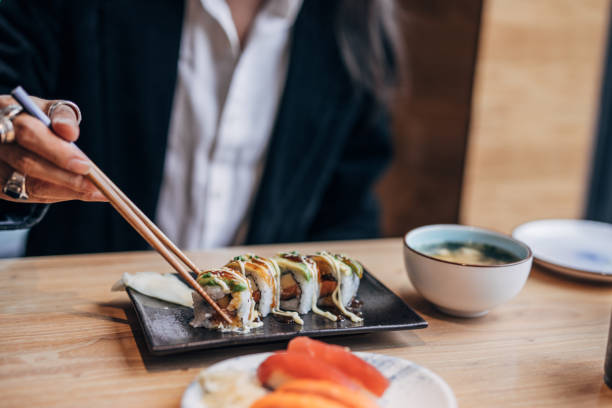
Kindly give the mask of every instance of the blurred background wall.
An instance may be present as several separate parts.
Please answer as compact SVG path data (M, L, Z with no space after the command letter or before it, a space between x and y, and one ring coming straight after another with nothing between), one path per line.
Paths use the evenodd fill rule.
M385 236L397 236L418 225L441 222L460 222L508 232L521 223L536 218L581 218L584 214L600 91L610 0L488 0L428 1L400 0L413 26L405 27L413 90L403 89L396 106L395 118L396 160L378 187L383 202Z
M586 195L599 100L610 0L490 0L485 2L479 61L477 68L474 94L473 115L462 204L461 218L465 223L492 227L508 232L520 223L537 218L579 218L584 215Z
M383 231L386 236L399 236L414 226L443 222L454 223L458 220L470 111L473 79L477 56L482 0L398 0L402 10L402 27L408 62L403 86L399 91L393 114L394 120L395 158L390 168L381 181L378 187L383 209Z

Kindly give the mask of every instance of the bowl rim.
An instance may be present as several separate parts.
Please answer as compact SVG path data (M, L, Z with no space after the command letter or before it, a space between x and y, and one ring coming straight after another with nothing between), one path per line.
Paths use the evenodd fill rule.
M513 237L510 235L502 233L485 228L471 226L458 224L431 224L414 228L404 234L403 239L403 243L404 247L421 256L436 261L453 265L483 268L500 268L517 265L530 261L533 257L533 253L529 246ZM454 262L437 258L426 254L417 250L410 246L407 242L408 235L423 230L432 228L435 227L448 227L481 232L506 239L522 247L527 250L527 256L524 258L514 262L495 265L488 265L464 263Z

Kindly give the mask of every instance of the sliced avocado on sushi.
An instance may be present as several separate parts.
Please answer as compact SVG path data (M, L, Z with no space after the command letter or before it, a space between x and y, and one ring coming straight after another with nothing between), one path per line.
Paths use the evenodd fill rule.
M216 286L221 287L224 293L229 293L235 291L240 291L232 289L233 282L228 279L223 279L215 275L210 272L204 272L199 275L196 280L202 287L211 286Z
M349 259L348 263L352 270L360 279L363 277L363 267L361 263L353 259Z
M337 254L336 253L335 258L340 261L344 264L348 266L349 266L351 272L355 274L361 279L363 276L363 267L361 263L353 259L341 254Z
M278 265L281 271L288 270L295 273L299 273L304 277L306 281L311 281L312 277L312 274L307 266L304 262L299 262L295 260L286 258L284 253L274 259ZM293 254L290 258L294 258ZM299 256L295 255L295 259Z
M226 283L232 292L240 292L246 290L247 288L244 284L234 281L230 280L226 280Z
M220 286L218 282L215 279L210 272L204 272L197 277L197 282L202 286Z

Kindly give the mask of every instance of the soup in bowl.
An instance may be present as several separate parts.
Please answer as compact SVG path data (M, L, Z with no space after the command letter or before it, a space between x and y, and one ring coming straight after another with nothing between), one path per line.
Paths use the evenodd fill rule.
M530 271L533 257L530 249L523 243L503 234L480 228L458 225L447 225L441 224L417 228L404 235L404 259L409 278L417 291L444 312L455 316L468 317L482 316L492 308L516 296L525 284Z

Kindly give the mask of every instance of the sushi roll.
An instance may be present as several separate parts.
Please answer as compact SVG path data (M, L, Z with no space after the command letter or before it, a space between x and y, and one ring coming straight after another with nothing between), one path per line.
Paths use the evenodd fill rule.
M190 324L194 327L204 327L209 328L245 331L262 325L258 318L258 314L255 308L255 302L253 298L251 285L244 275L230 268L222 267L201 272L197 277L197 281L211 298L233 319L230 327L199 294L193 292L194 310L194 318Z
M317 264L311 259L294 251L279 254L274 260L280 268L281 308L296 311L300 314L305 314L312 311L333 321L337 321L337 317L333 314L319 309L317 304L319 296L319 276Z
M360 280L363 274L363 268L360 263L345 256L341 255L334 255L324 251L309 257L317 266L319 274L319 290L318 305L325 307L333 307L356 323L362 321L363 319L350 311L347 308L356 294L359 286Z
M274 290L274 299L271 312L275 315L291 318L295 323L302 325L304 324L303 320L299 317L299 314L294 311L281 310L280 304L281 306L281 271L277 262L273 259L262 257L250 254L246 256L252 263L267 269L274 278L275 285Z
M286 311L280 309L280 301L280 277L281 273L278 265L274 260L252 254L246 254L234 258L225 266L237 271L246 277L250 284L252 289L253 299L256 303L256 307L261 317L265 317L271 313L275 315L288 317L298 324L303 325L303 321L296 312Z
M249 282L252 291L253 299L256 303L256 307L261 317L267 316L276 305L275 300L275 294L277 291L276 279L273 265L268 265L263 262L258 262L258 256L249 254L235 257L225 266L243 275Z
M346 307L348 307L353 299L356 295L359 287L360 282L363 276L363 267L361 263L354 259L342 254L337 254L332 256L350 269L342 268L343 273L340 288L339 297L340 303Z

